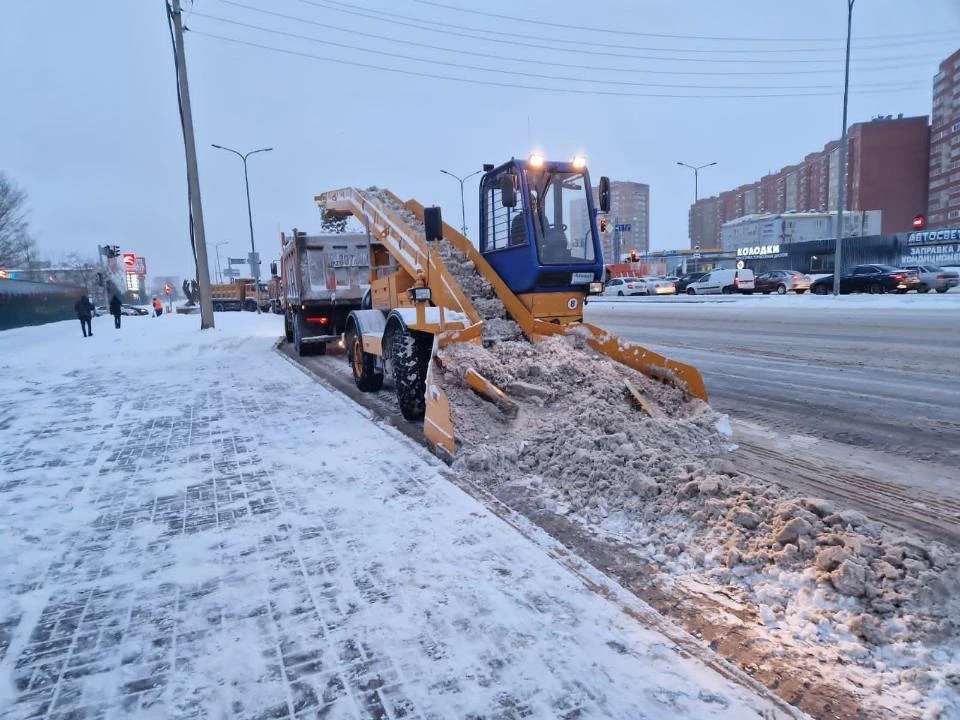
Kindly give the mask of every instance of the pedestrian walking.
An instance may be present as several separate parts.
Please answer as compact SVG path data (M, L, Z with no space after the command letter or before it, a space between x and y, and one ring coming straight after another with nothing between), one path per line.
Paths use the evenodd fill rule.
M80 321L84 337L92 336L92 317L95 307L90 301L86 295L82 295L74 307Z
M156 297L154 297L152 303L155 314L155 317L160 317L163 313L163 309L162 302Z
M116 329L120 329L121 325L122 304L118 295L114 294L109 303L109 309L111 314L114 318Z

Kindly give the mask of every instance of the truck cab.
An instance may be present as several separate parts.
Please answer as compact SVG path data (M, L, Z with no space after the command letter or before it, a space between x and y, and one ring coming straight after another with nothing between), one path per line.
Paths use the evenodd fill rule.
M580 157L568 162L547 161L537 155L531 155L527 160L513 159L495 168L488 165L480 183L480 252L513 292L532 310L537 304L539 317L554 315L560 321L570 311L579 310L579 304L588 292L599 292L604 268L592 189L585 161ZM601 211L606 211L609 197L609 181L602 177L599 194ZM556 306L556 313L545 309L545 303Z

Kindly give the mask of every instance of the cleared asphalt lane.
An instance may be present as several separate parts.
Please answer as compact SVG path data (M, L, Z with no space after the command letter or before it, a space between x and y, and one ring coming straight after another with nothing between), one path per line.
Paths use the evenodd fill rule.
M714 407L735 417L750 420L782 432L798 433L923 460L960 466L960 313L953 304L869 308L841 299L828 305L819 298L771 297L724 303L592 302L587 309L587 320L676 360L696 366L703 375Z

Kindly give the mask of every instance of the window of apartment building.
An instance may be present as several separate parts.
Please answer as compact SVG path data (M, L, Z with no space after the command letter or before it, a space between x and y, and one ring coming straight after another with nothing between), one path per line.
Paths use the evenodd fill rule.
M960 218L960 210L952 210L947 214L947 219L953 219Z

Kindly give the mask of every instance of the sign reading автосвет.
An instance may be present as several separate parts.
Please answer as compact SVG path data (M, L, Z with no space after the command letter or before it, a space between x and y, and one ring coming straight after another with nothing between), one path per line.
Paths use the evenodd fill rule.
M909 234L907 240L907 245L934 244L956 241L960 241L960 228L947 229L915 232Z

